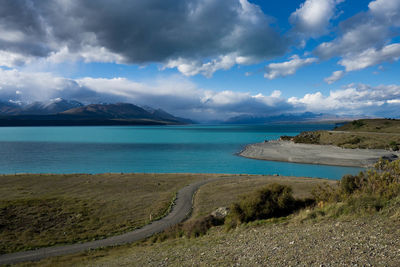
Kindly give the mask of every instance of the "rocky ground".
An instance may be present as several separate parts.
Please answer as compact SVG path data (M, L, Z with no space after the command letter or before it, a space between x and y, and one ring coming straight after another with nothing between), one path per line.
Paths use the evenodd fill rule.
M137 245L102 255L97 255L95 259L89 256L86 263L81 262L77 265L104 266L224 266L400 266L400 221L396 219L384 218L375 216L359 219L334 221L330 220L314 223L269 224L265 225L242 227L227 234L222 228L214 228L208 235L195 239L187 239L183 238L150 245Z

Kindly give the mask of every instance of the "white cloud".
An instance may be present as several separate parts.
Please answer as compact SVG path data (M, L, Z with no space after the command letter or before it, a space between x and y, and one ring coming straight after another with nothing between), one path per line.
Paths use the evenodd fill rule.
M321 92L311 93L307 94L300 98L296 97L291 97L287 101L295 107L302 107L311 112L329 112L339 114L352 114L373 115L384 114L397 117L399 116L398 110L391 109L393 104L397 104L400 100L400 85L384 85L373 87L362 84L351 84L343 89L332 91L331 90L329 96L324 96Z
M325 82L329 84L331 84L341 79L344 75L345 74L344 71L338 70L340 71L334 71L331 76L324 79Z
M379 64L386 62L390 62L399 60L400 56L400 43L396 43L385 46L378 50L373 48L368 49L358 54L353 54L346 57L339 61L339 64L345 67L347 71L353 71L362 69Z
M326 33L328 29L330 21L335 14L336 6L339 3L343 0L306 0L296 11L291 14L290 18L290 22L294 25L296 30L308 36L317 37L321 35Z
M114 53L110 52L107 48L103 47L94 46L88 45L83 45L80 51L76 51L74 52L69 50L68 46L61 47L58 51L50 53L48 57L44 59L46 62L58 64L56 63L83 61L87 63L92 62L109 62L124 63L125 59L121 55Z
M218 58L204 63L198 60L189 60L181 58L175 60L171 60L165 64L165 68L177 68L180 72L186 76L193 76L199 74L201 74L209 78L212 76L215 71L223 69L224 70L228 70L236 64L242 64L246 62L242 59L233 54L228 54L230 55L221 56Z
M398 48L398 44L389 44L397 31L396 27L400 27L400 1L396 0L377 0L369 3L367 12L361 12L350 18L340 24L340 31L338 37L331 41L322 43L315 49L314 53L322 59L328 59L337 56L341 57L339 64L345 66L347 71L358 70L384 62L398 60L399 55Z
M292 56L290 60L285 62L279 63L271 63L265 67L265 72L264 77L270 79L274 79L280 77L284 77L289 75L293 75L300 68L309 65L318 61L318 59L316 58L308 58L302 59L298 57L300 56L295 55L293 56Z
M0 67L2 66L11 68L22 65L31 63L34 59L33 57L27 56L17 53L6 51L4 51L0 50Z
M400 1L396 0L377 0L370 2L368 6L372 14L376 17L384 21L388 24L392 24L394 26L400 26Z
M220 92L198 88L195 84L180 75L153 79L149 81L133 81L122 77L109 79L87 77L75 80L56 76L49 73L37 72L23 72L16 70L4 70L0 68L0 99L4 101L22 102L43 101L59 98L72 99L86 103L113 102L128 102L140 105L146 105L164 109L176 115L202 120L223 119L242 114L276 114L291 110L285 99L281 97L281 92L276 90L269 95L257 94L251 94L247 92L236 92L228 90Z
M7 100L17 98L17 100L29 101L34 100L46 100L52 98L53 93L68 87L69 83L67 79L59 77L56 77L49 73L41 73L21 72L15 69L7 70L0 68L0 86L2 89L0 92L0 99L5 99Z
M16 70L5 70L0 68L0 99L17 103L31 101L45 101L51 99L61 98L80 101L85 103L114 102L125 102L161 108L176 115L201 120L223 119L244 114L258 116L307 111L343 114L359 114L368 115L399 116L400 90L400 85L384 85L373 87L362 84L351 84L342 89L332 91L326 96L320 92L306 94L302 97L283 98L280 90L273 91L268 94L243 92L235 92L230 90L216 91L199 88L192 82L181 75L166 77L160 77L145 81L136 81L121 77L108 79L87 77L75 80L40 72L23 72Z

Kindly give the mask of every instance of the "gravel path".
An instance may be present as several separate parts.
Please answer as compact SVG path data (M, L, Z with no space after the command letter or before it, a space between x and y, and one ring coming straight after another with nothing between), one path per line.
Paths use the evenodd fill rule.
M346 149L334 146L326 145L302 144L295 143L288 141L271 141L264 143L260 143L248 145L239 155L249 158L265 160L280 161L300 163L317 164L343 166L367 167L373 165L379 158L384 157L394 159L399 157L400 153L377 149Z
M42 248L34 250L0 255L0 265L5 264L13 264L26 261L36 261L44 258L69 254L102 247L119 245L134 242L145 238L162 231L182 221L188 217L192 208L192 202L193 196L197 189L203 185L210 182L223 179L233 179L231 178L216 178L193 183L185 187L178 191L175 203L170 213L165 217L160 220L154 222L134 231L104 239L83 243Z

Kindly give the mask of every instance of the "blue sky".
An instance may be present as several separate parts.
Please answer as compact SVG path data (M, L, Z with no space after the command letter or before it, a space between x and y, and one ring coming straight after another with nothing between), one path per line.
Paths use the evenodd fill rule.
M330 0L276 1L254 0L179 0L173 1L157 0L115 1L23 0L5 0L0 7L0 101L11 102L49 101L58 98L74 99L86 103L111 102L125 102L162 108L174 114L201 120L225 119L240 115L263 116L310 111L342 115L400 117L400 33L400 0L374 0L370 1Z

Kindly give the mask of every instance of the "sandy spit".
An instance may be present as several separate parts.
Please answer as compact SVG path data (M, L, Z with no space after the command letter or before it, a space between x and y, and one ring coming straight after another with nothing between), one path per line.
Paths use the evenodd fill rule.
M400 155L400 153L378 149L346 149L334 146L307 144L300 144L289 141L268 141L270 142L251 144L246 146L244 150L239 153L239 155L244 157L263 160L278 161L312 164L316 164L340 166L367 167L372 166L379 158L384 157L392 160L397 159Z

